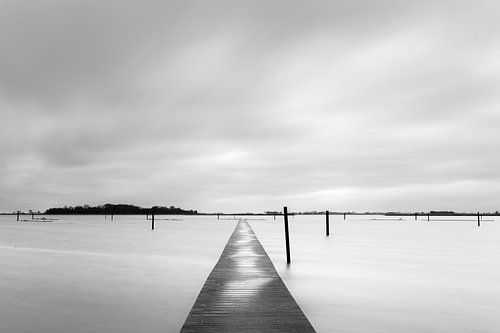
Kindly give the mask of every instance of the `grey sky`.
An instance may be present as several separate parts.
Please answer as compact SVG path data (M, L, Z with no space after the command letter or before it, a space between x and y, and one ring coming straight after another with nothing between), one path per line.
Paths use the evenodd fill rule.
M21 209L43 209L53 206L121 202L150 206L157 203L207 211L253 211L276 210L287 204L291 210L418 210L441 209L468 210L500 210L500 135L498 131L500 123L500 3L496 1L166 1L0 1L0 197L0 212Z

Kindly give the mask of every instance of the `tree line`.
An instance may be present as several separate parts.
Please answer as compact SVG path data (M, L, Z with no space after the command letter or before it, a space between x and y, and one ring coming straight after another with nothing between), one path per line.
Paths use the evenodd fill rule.
M145 208L133 205L125 204L103 204L105 205L93 206L86 205L80 206L67 206L55 208L50 208L45 211L45 214L81 214L79 215L92 214L96 215L99 214L128 214L132 215L143 214L172 214L179 215L198 214L197 210L186 210L173 206L168 207L166 206L154 206L150 208Z

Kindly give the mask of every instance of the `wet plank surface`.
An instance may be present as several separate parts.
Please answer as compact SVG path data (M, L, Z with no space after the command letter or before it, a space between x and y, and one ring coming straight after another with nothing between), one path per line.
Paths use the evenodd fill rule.
M240 220L228 242L218 262L207 279L180 332L316 332L291 295L276 271L270 259L249 225L245 220Z

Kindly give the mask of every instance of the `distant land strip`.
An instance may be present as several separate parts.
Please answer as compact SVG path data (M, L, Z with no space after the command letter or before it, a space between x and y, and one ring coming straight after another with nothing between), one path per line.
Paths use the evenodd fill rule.
M116 214L129 215L163 214L176 215L198 214L197 210L186 210L173 206L168 207L164 206L154 206L150 208L145 208L133 205L125 204L103 204L105 205L93 206L86 205L80 206L67 206L60 208L50 208L46 210L44 214L48 214L52 215L63 214L92 215Z
M129 204L112 204L108 203L103 205L93 206L86 205L68 206L47 209L45 212L31 210L27 211L0 212L0 215L25 214L38 214L57 215L61 214L74 215L103 215L107 214L124 215L144 215L148 214L169 215L206 215L222 217L227 216L233 217L240 216L272 216L275 218L284 214L280 211L267 211L259 213L253 212L201 212L192 209L188 210L173 206L154 206L147 208ZM329 215L342 215L351 216L373 215L399 217L400 216L463 216L476 216L479 214L482 216L500 216L500 210L487 212L483 211L467 212L458 212L446 210L414 211L416 212L400 211L369 211L365 212L347 211L339 211L329 210ZM315 210L310 211L289 211L288 215L292 216L299 215L325 215L326 210L321 211Z

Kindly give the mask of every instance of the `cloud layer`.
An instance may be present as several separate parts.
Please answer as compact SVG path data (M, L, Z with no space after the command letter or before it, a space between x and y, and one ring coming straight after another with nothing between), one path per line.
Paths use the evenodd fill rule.
M279 1L68 1L0 1L0 113L3 127L0 136L0 212L21 209L44 209L50 206L126 202L143 205L166 204L207 211L253 211L276 210L286 204L294 209L369 210L499 210L500 181L499 134L500 43L498 39L500 6L496 1L419 1L323 1L301 2Z

